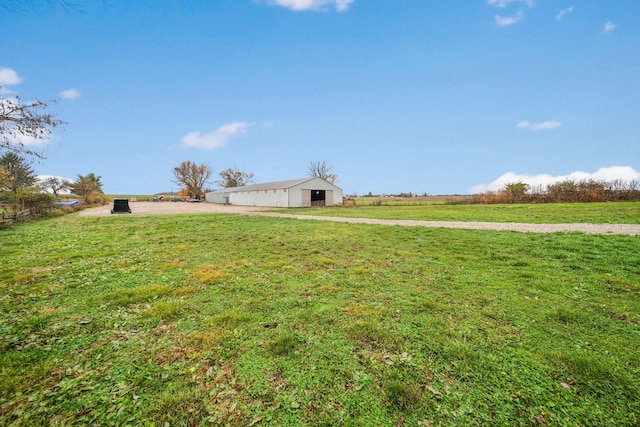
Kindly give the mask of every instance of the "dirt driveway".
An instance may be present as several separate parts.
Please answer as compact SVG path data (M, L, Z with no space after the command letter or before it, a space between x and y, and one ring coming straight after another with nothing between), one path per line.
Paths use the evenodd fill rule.
M415 226L437 228L449 228L543 233L564 232L579 232L591 234L611 234L640 235L640 225L634 224L541 224L519 223L470 222L448 221L385 220L364 218L346 218L287 214L285 209L282 213L274 212L264 212L274 208L224 205L206 203L164 202L129 202L133 215L154 214L209 213L219 213L255 215L299 219L304 220L316 220L351 223L408 226ZM111 204L100 207L81 211L79 216L110 216Z
M160 202L128 202L133 215L156 214L208 213L227 213L244 214L254 212L267 210L273 208L256 207L223 205L208 203L195 203L179 202L164 201ZM109 216L112 204L85 210L80 212L79 216Z

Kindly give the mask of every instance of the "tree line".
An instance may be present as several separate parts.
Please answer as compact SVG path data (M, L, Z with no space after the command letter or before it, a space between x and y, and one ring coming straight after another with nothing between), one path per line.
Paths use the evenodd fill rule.
M197 164L191 161L184 161L173 169L174 177L174 182L182 187L181 194L191 198L201 199L208 192L213 190L208 186L214 184L211 180L213 173L213 169L205 163L201 164ZM223 170L218 174L220 178L214 182L221 188L228 188L241 187L254 183L254 174L251 172L246 172L234 167ZM337 179L337 175L332 173L332 167L324 160L310 163L307 170L307 175L311 177L317 177L332 183Z
M203 198L206 192L213 191L210 187L213 183L211 180L213 175L213 170L207 163L197 164L188 160L173 168L174 182L182 187L179 194L192 198L199 199ZM219 173L220 179L215 182L223 188L227 188L243 186L253 183L254 174L242 171L236 168L229 168Z
M501 189L494 192L490 191L471 196L466 203L482 203L486 204L501 203L558 203L583 202L640 201L640 182L633 180L624 180L620 179L609 181L592 180L575 180L567 179L546 185L532 186L523 182L508 183Z
M0 201L11 206L13 210L27 209L29 208L44 209L52 207L62 193L70 192L81 198L86 204L98 204L104 201L101 178L93 173L85 175L78 175L75 181L68 180L58 177L49 177L39 180L27 158L14 152L9 151L0 156Z

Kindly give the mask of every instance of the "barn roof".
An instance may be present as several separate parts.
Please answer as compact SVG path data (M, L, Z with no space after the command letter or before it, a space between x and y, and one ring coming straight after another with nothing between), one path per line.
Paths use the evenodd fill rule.
M257 184L240 187L227 188L219 190L213 192L221 192L226 193L230 192L247 191L255 191L268 190L290 188L308 181L314 180L320 178L312 177L305 177L307 178L289 180L266 183Z

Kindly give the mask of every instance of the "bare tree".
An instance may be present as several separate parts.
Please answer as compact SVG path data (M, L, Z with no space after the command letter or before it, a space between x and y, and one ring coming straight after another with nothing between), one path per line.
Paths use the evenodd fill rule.
M222 178L216 182L223 188L229 188L245 186L253 181L254 174L241 171L236 168L230 168L219 173L219 176Z
M34 100L26 103L18 96L11 98L2 97L2 89L0 85L0 148L19 154L44 158L44 154L28 147L30 143L49 140L53 129L66 123L56 119L54 115L44 111L56 101L46 101Z
M338 175L330 173L332 169L324 159L323 161L311 162L307 170L308 176L320 178L332 184L336 181Z
M211 168L206 164L198 165L190 161L183 161L180 165L174 168L175 183L184 187L192 197L201 198L203 194L205 185L208 184L213 172Z
M71 181L55 176L51 176L38 181L38 187L46 191L51 191L53 195L57 198L60 192L72 189L73 184Z

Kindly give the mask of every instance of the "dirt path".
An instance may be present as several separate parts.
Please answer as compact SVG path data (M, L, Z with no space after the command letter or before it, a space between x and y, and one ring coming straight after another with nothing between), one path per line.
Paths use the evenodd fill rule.
M478 222L440 221L396 220L390 220L359 218L347 218L286 214L267 212L254 212L253 215L269 216L310 220L319 220L351 223L408 226L415 226L435 228L450 228L480 230L510 231L543 233L566 232L579 232L591 234L611 234L640 235L640 225L630 224L586 224L582 223L568 224L545 224Z
M388 220L363 218L347 218L288 214L284 213L264 212L273 208L223 205L204 203L167 202L131 202L130 206L134 215L149 214L166 214L199 213L208 212L265 216L306 220L317 220L349 223L424 227L437 228L449 228L483 230L510 231L542 233L567 232L579 232L591 234L609 234L640 235L640 225L632 224L541 224L519 223L471 222L447 221ZM80 216L110 216L111 205L80 211Z
M164 201L162 202L128 202L133 215L158 214L206 213L223 213L244 214L272 209L273 208L256 207L223 205L208 203L193 203ZM107 205L81 211L79 216L109 216L112 205Z

